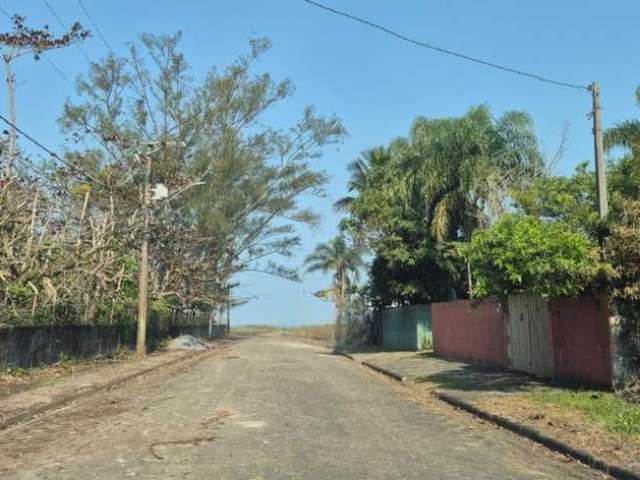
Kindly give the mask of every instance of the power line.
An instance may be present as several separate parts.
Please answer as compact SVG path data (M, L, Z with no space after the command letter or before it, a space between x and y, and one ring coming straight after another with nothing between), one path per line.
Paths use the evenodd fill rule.
M19 133L32 143L47 153L52 157L64 162L60 156L45 146L37 140L28 134L23 130L12 122L0 114L0 120L4 121L6 124Z
M0 11L11 20L13 17L12 15L8 13L8 12L5 8L0 5Z
M45 146L33 137L2 115L0 113L0 120L1 120L21 135L39 148L47 153L53 158L59 161L68 167L73 169L81 173L94 182L101 183L99 180L80 168L65 160L60 156L56 153Z
M371 27L409 43L441 53L463 59L468 61L522 76L563 87L581 90L589 90L588 86L575 84L559 81L539 75L484 60L464 54L440 47L414 39L383 26L345 12L327 6L316 2L312 0L303 0L307 3L321 9Z
M113 50L103 34L86 7L82 1L83 0L77 0L80 6L98 34L104 44L111 54Z
M43 0L43 2L53 15L64 31L69 31L64 22L48 2L47 0ZM89 64L93 63L90 58L86 52L79 43L74 43L78 48Z
M0 115L0 119L12 127L35 145L46 152L54 158L71 168L79 169L78 167L71 165L54 152L53 152L18 127L14 125L4 117ZM58 74L63 80L73 88L76 86L74 84L64 72L50 57L43 52L40 54ZM49 5L46 0L43 0L61 24L64 29L66 28L61 20ZM86 132L91 138L99 144L100 142L94 133L87 129ZM107 148L105 146L105 150L109 156L117 162L118 158ZM10 19L14 18L0 5L0 11ZM95 181L97 180L83 171L84 175ZM86 59L90 60L84 51Z
M41 55L49 64L67 83L73 87L73 83L64 72L53 60L49 58L46 54L42 53Z

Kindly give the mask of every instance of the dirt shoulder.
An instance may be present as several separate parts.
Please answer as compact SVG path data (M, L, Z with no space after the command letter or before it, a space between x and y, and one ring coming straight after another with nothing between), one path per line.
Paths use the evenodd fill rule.
M103 357L99 356L90 359L78 360L63 360L54 364L31 368L6 368L0 371L0 402L6 397L40 387L58 384L71 377L90 372L99 369L117 368L124 364L134 362L137 358L132 351L121 351L116 354Z
M23 378L12 382L5 377L4 381L6 394L0 398L0 430L71 402L139 376L148 374L157 370L163 370L177 364L196 362L226 348L232 340L222 339L211 342L211 350L184 350L155 352L143 358L132 355L125 355L111 359L96 359L84 362L69 362L39 369L30 373L24 373Z

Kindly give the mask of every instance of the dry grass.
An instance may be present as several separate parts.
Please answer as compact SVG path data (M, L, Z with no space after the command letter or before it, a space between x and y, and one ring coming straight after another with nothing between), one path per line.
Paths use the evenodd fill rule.
M327 341L333 341L334 337L334 325L330 324L325 325L321 325L307 326L295 327L284 329L285 334L316 340Z
M232 328L232 333L243 335L262 335L266 334L291 336L320 341L332 342L334 338L334 325L330 324L324 325L315 325L291 327L281 327L269 325L245 325Z
M637 433L637 425L628 423L635 418L629 412L630 405L624 405L611 394L599 392L578 392L560 389L549 389L545 391L538 391L505 395L480 395L473 401L484 409L530 426L551 436L562 440L573 446L583 449L611 463L623 466L634 471L640 471L640 465L636 462L640 457L640 433Z

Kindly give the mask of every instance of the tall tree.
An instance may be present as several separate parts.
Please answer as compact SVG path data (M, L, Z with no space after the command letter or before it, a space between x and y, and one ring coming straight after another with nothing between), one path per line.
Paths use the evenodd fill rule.
M337 312L336 330L337 338L341 341L345 318L350 296L356 286L360 269L365 265L362 258L363 252L361 248L349 244L342 234L327 242L318 244L313 252L307 256L304 262L308 273L320 271L324 273L333 272L331 288L318 293L320 296L333 298Z
M544 169L530 117L523 112L507 112L495 120L486 106L479 106L459 118L421 118L416 119L408 138L396 138L388 146L369 151L351 164L350 196L339 203L349 214L343 225L376 253L370 274L371 296L382 304L442 301L464 295L464 267L446 246L448 242L469 239L474 230L488 227L505 210L510 192L515 188L530 184Z
M415 122L409 139L415 152L409 163L414 164L414 170L405 182L408 187L415 183L424 204L425 217L436 240L443 241L461 237L468 240L475 229L488 227L505 209L505 202L511 189L531 181L542 173L543 165L531 119L526 113L513 111L504 114L495 121L486 105L472 109L462 117L456 118L433 119L419 118Z
M152 224L152 284L155 298L173 298L182 303L202 302L215 303L229 293L233 275L241 271L254 270L295 279L295 271L285 264L276 262L277 257L288 259L299 242L296 226L316 222L316 214L299 206L300 195L320 195L327 177L315 166L325 146L340 142L346 131L337 117L320 117L311 106L305 109L301 120L285 132L266 126L262 117L269 109L292 94L294 85L287 79L276 83L269 74L253 74L254 63L271 47L267 39L252 39L250 52L240 57L226 70L212 70L200 84L189 77L189 67L179 48L180 33L170 36L141 35L140 43L131 46L128 57L109 56L103 63L93 65L89 77L78 83L84 102L67 104L61 122L64 130L86 148L69 152L70 158L106 181L92 196L99 210L107 208L113 198L119 215L119 232L134 242L140 238L140 189L145 167L140 160L141 149L151 141L158 145L152 164L151 183L164 183L169 189L169 200L156 206Z

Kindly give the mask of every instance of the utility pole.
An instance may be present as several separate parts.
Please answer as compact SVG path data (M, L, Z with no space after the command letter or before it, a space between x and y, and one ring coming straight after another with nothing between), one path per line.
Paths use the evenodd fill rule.
M142 156L146 162L146 166L143 199L143 235L141 247L139 272L138 293L137 332L136 353L143 357L146 353L146 336L148 312L148 294L149 272L149 214L150 192L149 188L151 173L151 153Z
M9 114L10 119L13 125L16 125L17 121L16 108L16 80L15 75L12 71L11 66L12 56L5 53L3 57L5 68L5 73L7 85L7 95ZM13 169L13 165L17 156L17 134L14 126L11 126L9 130L9 153L7 163L5 166L5 173L7 177L11 176Z
M600 87L598 82L594 82L588 87L592 94L593 104L593 113L592 111L594 141L595 163L597 187L598 209L600 220L604 221L608 214L607 186L604 159L603 134L601 120Z
M149 236L151 192L150 186L152 163L152 156L170 145L185 146L182 142L168 141L154 141L145 145L148 151L139 155L145 162L145 173L143 189L143 200L142 204L143 216L143 235L141 244L139 273L138 292L137 332L136 353L142 356L146 354L146 334L148 318L149 267ZM154 193L153 200L159 200L166 199L168 195L168 190L163 184L157 184L154 188ZM200 182L195 182L188 187L201 184ZM184 192L187 188L183 188L180 192ZM151 148L157 145L156 149Z
M229 335L230 331L230 317L231 299L230 297L231 287L232 286L228 285L227 290L227 309L226 313L227 331L227 335Z

